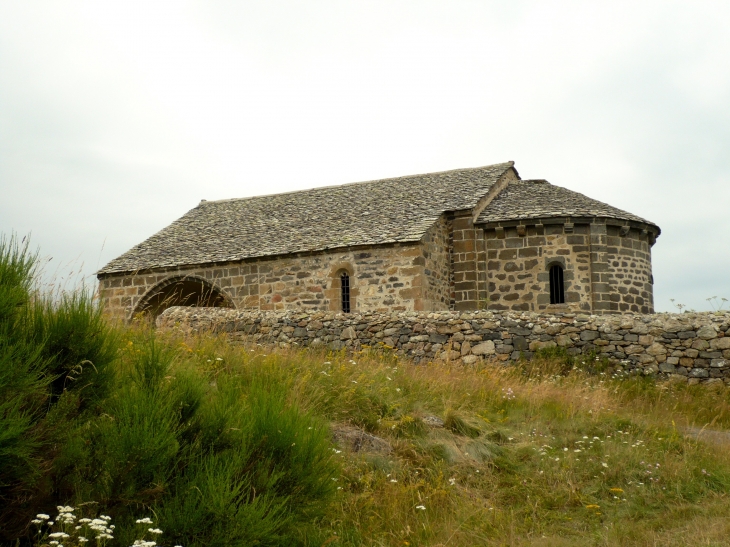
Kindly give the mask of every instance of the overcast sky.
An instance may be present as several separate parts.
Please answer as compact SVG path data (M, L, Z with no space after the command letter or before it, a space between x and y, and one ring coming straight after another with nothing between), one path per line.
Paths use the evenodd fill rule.
M579 2L459 1L311 1L99 2L0 0L0 233L32 234L32 243L57 264L60 278L80 268L85 276L181 216L200 201L273 193L349 182L514 161L522 178L542 178L652 220L663 230L653 250L656 310L672 311L671 299L699 310L709 309L708 296L730 297L730 2Z

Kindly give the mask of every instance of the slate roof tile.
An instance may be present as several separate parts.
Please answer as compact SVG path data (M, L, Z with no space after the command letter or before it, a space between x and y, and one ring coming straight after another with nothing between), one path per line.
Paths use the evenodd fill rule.
M600 217L644 223L658 228L654 223L637 216L581 194L562 187L553 185L544 180L518 180L510 182L506 188L499 193L479 215L477 223L501 222L514 220L559 217Z
M98 274L129 272L153 268L232 261L249 258L317 251L352 246L419 241L444 211L472 209L503 174L513 166L513 161L495 165L333 186L273 195L217 201L203 202L167 227L104 266Z

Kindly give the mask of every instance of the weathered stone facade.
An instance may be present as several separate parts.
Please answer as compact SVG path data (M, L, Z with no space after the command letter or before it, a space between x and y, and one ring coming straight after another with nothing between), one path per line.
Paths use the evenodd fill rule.
M443 246L444 235L443 224L439 223L429 232L424 244L365 248L340 252L274 259L263 259L210 267L178 268L156 273L105 277L100 280L100 292L106 309L117 319L126 319L145 309L145 298L178 279L196 279L211 291L224 295L224 301L229 307L262 311L293 310L321 310L340 311L340 273L346 270L352 279L351 298L351 310L391 311L413 311L447 309L448 287L448 255Z
M653 281L650 257L651 243L649 233L644 227L614 226L598 221L566 219L540 219L533 225L503 223L499 226L484 228L487 253L487 269L486 308L497 310L532 311L558 311L563 308L588 312L618 312L653 313ZM564 269L565 306L550 305L549 270L552 264L558 264Z
M653 313L651 250L660 228L644 219L541 180L522 181L511 163L245 199L203 202L176 222L105 266L99 273L100 293L109 314L125 320L142 311L157 315L171 305L219 306L260 311L304 310L369 312L453 310L572 311L603 313L630 312ZM560 269L559 298L550 289L550 268Z
M479 311L471 312L416 312L349 314L326 312L253 312L207 308L174 307L165 311L157 320L158 328L188 332L225 332L232 341L282 347L320 347L336 350L358 351L365 347L387 348L418 363L440 360L471 364L484 360L507 362L530 357L539 349L560 346L573 355L596 355L609 361L616 370L681 379L691 382L723 382L730 385L730 312L640 315L593 315L570 313L553 314Z

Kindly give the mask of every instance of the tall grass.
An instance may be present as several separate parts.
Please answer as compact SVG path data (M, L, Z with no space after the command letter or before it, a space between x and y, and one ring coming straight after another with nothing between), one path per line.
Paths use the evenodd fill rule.
M496 545L724 545L730 532L730 435L730 396L725 388L711 389L614 376L607 364L594 356L572 357L557 349L537 353L533 360L511 367L486 362L474 367L433 363L415 366L390 353L342 353L284 350L232 345L212 334L185 338L173 333L156 333L147 327L108 327L90 294L82 292L48 300L33 290L34 256L21 241L6 240L0 250L0 541L32 544L33 531L27 524L38 512L53 514L57 505L81 506L85 515L110 515L116 527L111 545L130 545L139 535L139 517L151 517L163 533L156 541L165 545L447 546ZM333 444L330 430L352 433Z
M380 437L389 449L360 450L344 438L337 454L343 465L335 503L319 526L330 545L651 545L724 544L730 511L723 503L730 489L730 458L726 450L730 442L707 444L687 429L687 424L723 426L725 408L730 400L726 389L711 390L616 376L600 358L572 357L562 353L542 352L533 360L514 367L490 364L473 367L433 363L416 367L393 356L366 352L354 355L311 351L272 350L227 345L224 339L205 335L193 339L166 338L167 342L185 349L191 363L220 377L232 374L248 377L256 371L268 371L299 406L335 424L338 431L358 430Z
M32 541L29 523L37 513L54 513L56 505L82 505L113 517L115 542L130 545L138 536L137 518L153 514L169 545L297 545L318 534L316 527L335 491L340 463L334 458L326 422L299 408L272 369L220 375L215 369L195 367L181 348L161 340L150 330L129 331L107 325L93 296L83 289L50 298L32 288L37 255L29 252L27 244L12 238L0 241L0 541Z

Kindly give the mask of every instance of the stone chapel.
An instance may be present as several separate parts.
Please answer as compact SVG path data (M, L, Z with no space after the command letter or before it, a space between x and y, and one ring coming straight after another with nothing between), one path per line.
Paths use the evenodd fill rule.
M215 306L264 311L284 310L356 312L474 310L478 309L553 312L570 311L596 314L630 312L653 313L653 281L650 251L661 231L655 223L543 180L522 180L512 162L502 164L325 187L272 195L202 202L175 222L110 262L97 273L100 295L108 314L127 321L137 314L158 315L169 306Z

